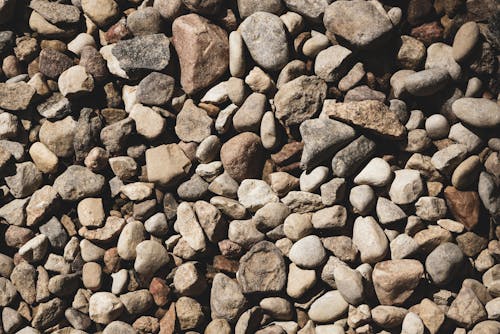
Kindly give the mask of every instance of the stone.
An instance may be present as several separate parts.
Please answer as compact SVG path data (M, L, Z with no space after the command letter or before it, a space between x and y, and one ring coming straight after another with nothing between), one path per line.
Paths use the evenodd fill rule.
M243 40L240 31L232 31L229 35L229 71L233 77L228 79L244 77L246 69L246 64L244 52L245 49ZM234 102L236 100L230 99Z
M279 226L284 223L285 219L290 215L290 211L288 207L282 203L278 202L269 202L261 208L254 213L253 220L255 221L256 227L260 230L270 230Z
M453 42L452 54L455 61L462 62L468 58L471 54L480 38L480 30L478 24L473 21L462 24L456 33Z
M381 136L396 139L400 139L404 136L405 132L404 126L400 122L395 112L389 109L386 105L379 101L372 100L341 103L337 103L331 100L327 100L323 107L323 112L330 117L367 129Z
M443 115L439 114L435 114L427 118L425 124L425 129L428 135L432 139L440 139L444 138L448 135L450 128L447 119Z
M289 207L292 212L303 213L314 211L324 208L324 204L322 203L321 196L312 193L300 191L290 191L286 196L281 199L282 202Z
M49 118L53 118L60 119L66 116L71 113L71 102L60 93L55 93L44 102L43 102L38 105L37 108L38 113L44 117Z
M116 19L119 14L119 10L118 5L114 0L106 0L102 2L95 0L82 0L81 5L83 12L99 27L104 27L110 25Z
M36 271L34 267L28 263L23 261L15 266L10 276L10 280L16 289L23 300L29 304L35 303L36 299Z
M339 291L335 290L333 291L329 291L317 299L312 303L308 313L309 318L314 321L320 323L328 323L337 320L347 313L348 308L348 304L341 295Z
M356 173L365 161L373 155L374 155L376 148L375 142L364 136L360 136L335 154L332 160L332 170L334 175L343 178L350 176Z
M126 118L116 122L103 128L101 131L100 136L101 141L110 153L116 153L120 152L124 150L124 146L126 141L132 132L134 128L134 120L131 118Z
M278 202L279 198L265 181L253 179L247 179L242 181L238 189L238 198L241 204L251 211L255 212L256 211L268 203L274 202Z
M295 265L296 264L291 263L289 267L287 285L286 292L290 297L295 298L299 298L315 285L316 281L316 274L314 270L308 270L302 269Z
M413 238L406 234L400 234L390 242L391 255L391 259L395 260L399 259L410 258L414 256L417 253L419 246Z
M139 82L138 88L136 93L138 102L147 105L153 105L157 106L166 104L171 100L174 91L175 81L173 77L157 72L152 72Z
M286 270L284 260L280 250L273 244L267 241L261 241L253 246L240 260L240 265L237 274L237 279L242 289L242 293L265 292L279 292L285 287L286 281Z
M462 121L469 125L481 128L493 128L500 125L500 106L493 101L483 98L477 98L466 97L456 100L452 105L452 110L455 116L459 118Z
M61 120L52 122L48 121L44 122L40 128L39 137L40 142L43 144L58 157L63 158L71 156L74 152L74 147L73 143L77 129L77 122L70 116L68 116Z
M102 82L109 76L109 72L106 61L99 51L95 49L95 47L91 45L84 47L81 52L80 61L80 65L84 66L87 72L94 78L95 82Z
M425 63L425 69L439 68L446 69L453 80L459 80L461 76L462 72L460 65L453 59L452 52L452 47L446 44L442 43L434 43L428 47L427 51L427 55Z
M379 305L372 309L371 311L373 322L380 327L389 329L392 328L399 327L402 323L405 317L408 312L405 308L393 306Z
M333 179L325 183L320 186L320 191L322 199L323 204L327 205L331 205L340 203L343 199L345 195L345 179L341 178L333 178Z
M148 149L145 152L148 181L166 187L178 184L182 179L186 177L191 167L191 162L182 150L177 144L167 144ZM170 168L163 168L167 165Z
M457 296L450 306L446 314L447 317L455 322L460 326L467 328L470 328L482 320L486 320L487 316L486 310L472 289L462 286Z
M206 245L205 237L202 229L199 223L194 210L190 204L186 202L181 202L177 208L177 219L175 225L179 232L183 237L188 244L192 248L196 251L201 251L205 249Z
M343 265L339 265L334 267L333 273L336 285L338 290L346 302L352 305L358 305L362 303L365 298L363 283L363 277L359 271L351 269L347 266Z
M354 244L358 249L360 253L360 258L363 263L370 263L370 264L378 262L385 257L389 249L389 243L385 234L373 217L367 216L369 217L359 217L355 219L353 230L353 235L352 239Z
M274 97L274 102L276 109L275 116L286 126L292 126L300 124L316 115L320 110L326 97L327 89L326 83L321 79L315 76L308 76L302 75L282 85Z
M233 125L236 131L241 132L249 131L250 132L255 132L260 128L262 119L267 105L267 97L263 94L257 93L253 93L248 96L243 104L235 114L233 118Z
M393 202L383 197L379 197L376 204L376 212L378 220L381 224L390 224L405 219L407 216L405 212L397 205Z
M53 79L57 79L60 75L74 65L74 63L72 59L63 53L50 48L46 48L41 51L39 57L39 68L41 73L46 76ZM40 3L45 3L42 1L39 0L31 2Z
M327 48L318 53L315 62L314 71L316 75L327 82L335 82L339 80L346 74L349 67L352 53L350 50L339 45L335 45Z
M145 230L144 226L141 222L137 221L131 221L126 224L120 233L117 244L117 252L120 258L127 260L135 260L137 255L136 250L137 245L144 241L145 237Z
M106 326L102 332L104 334L115 334L119 333L130 334L136 333L136 331L132 326L125 322L116 320L111 322Z
M250 132L245 132L233 137L222 145L220 153L221 160L225 170L232 178L238 182L240 182L246 179L252 179L260 178L264 161L262 157L263 149L261 142L260 137Z
M18 82L14 83L0 83L0 108L16 111L20 110L24 110L28 108L36 92L36 90L25 82Z
M271 71L277 71L285 66L289 59L289 51L287 45L287 39L285 31L285 26L278 16L270 13L262 12L255 12L245 19L240 25L239 30L251 56L255 62L265 69Z
M144 8L138 8L138 10L130 14L127 18L127 27L132 33L135 36L145 35L159 33L161 30L161 17L159 12L155 8L151 7L146 7Z
M376 294L378 299L382 305L401 305L411 296L419 284L425 269L420 262L416 260L404 259L399 259L380 262L375 265L372 278Z
M175 132L180 139L187 142L193 141L199 143L209 136L214 125L212 119L207 114L205 110L197 107L192 100L187 100L184 105L181 111L177 116L176 121Z
M301 159L301 168L305 170L310 170L320 164L324 161L329 159L336 151L346 143L354 138L355 134L354 129L347 125L337 121L317 118L317 119L305 120L300 126L300 132L304 143L304 147Z
M428 256L425 262L426 271L430 276L434 284L441 286L447 284L456 277L464 262L464 255L458 246L449 242L446 242L435 248Z
M205 18L196 14L192 13L187 15L181 16L174 21L172 25L173 41L174 46L178 55L181 69L181 85L186 93L191 94L209 86L225 73L229 64L229 42L227 32L222 29Z
M2 277L0 277L0 305L3 307L10 305L14 300L17 296L17 291L15 287L11 282L11 281L6 278Z
M165 248L158 242L151 240L146 240L139 243L136 247L136 256L134 264L134 268L138 273L151 276L162 267L169 262L169 257L167 252Z
M301 268L309 269L313 269L318 267L325 261L326 253L319 237L312 235L303 238L294 243L288 255L291 261Z
M177 301L175 305L175 311L176 311L180 329L182 330L186 330L195 328L201 325L204 321L204 316L201 305L195 300L189 297L180 297Z
M222 273L217 273L213 280L210 296L210 305L212 317L214 319L225 319L230 322L234 322L244 310L247 303L247 301L241 290L241 288L237 282L226 275Z
M5 182L9 188L11 194L16 198L21 198L26 197L34 193L42 184L42 174L36 167L34 163L30 162L23 162L15 165L15 174L11 176L5 177Z
M58 86L60 91L62 95L68 98L75 98L88 93L92 92L94 88L94 80L92 76L86 72L86 68L80 65L75 65L62 72L58 80Z
M228 231L228 236L229 240L247 249L251 247L255 244L265 239L265 235L257 229L253 220L235 220L230 223Z
M49 242L53 249L63 249L67 243L69 238L67 233L59 221L56 217L52 217L49 221L39 227L40 232L47 237Z
M353 212L363 216L364 216L370 213L375 205L375 201L376 199L375 194L373 190L370 186L366 185L359 185L361 186L356 186L351 189L349 196L349 203L351 204Z
M390 166L386 161L380 158L373 158L360 172L354 179L355 184L364 184L377 187L382 187L386 185L391 181L392 173Z
M442 218L446 215L447 209L445 201L441 198L429 196L424 196L419 198L415 204L416 212L417 216L425 220L430 221L436 221Z
M405 69L414 70L418 70L423 62L426 55L426 49L423 43L417 39L406 35L401 35L401 45L398 51L397 56L397 61L401 68Z
M175 289L180 295L192 297L196 297L203 293L207 285L205 280L203 276L201 276L194 262L187 262L177 267L173 281Z
M161 71L167 66L170 60L170 43L168 38L163 34L153 34L149 35L138 36L131 39L123 40L118 41L111 49L111 53L119 63L119 67L129 75L135 76L145 71ZM108 61L108 68L109 66L109 59Z
M159 113L148 107L144 106L140 104L135 104L129 114L129 117L135 121L135 125L137 133L143 136L148 140L153 140L157 138L163 134L166 125L166 121Z
M415 170L405 169L395 171L395 177L390 187L389 194L391 201L397 204L408 204L416 201L418 197L422 194L423 190L423 183L419 172Z
M458 143L465 145L468 151L471 152L476 151L479 146L482 145L482 140L473 132L468 129L460 123L457 123L451 126L448 138L452 139Z
M147 289L141 289L134 291L130 292L120 295L120 300L123 304L125 310L131 315L139 315L144 313L153 306L153 299L150 293Z
M97 292L92 294L89 300L89 315L92 320L98 323L103 324L108 324L119 317L124 310L124 306L120 299L111 293L107 292Z
M242 18L246 18L256 12L265 12L272 13L278 15L284 10L284 5L282 1L275 0L269 1L264 2L256 0L238 0L237 5L239 13Z
M479 220L480 205L479 194L474 191L460 191L453 187L447 186L444 191L446 202L451 213L456 220L464 225L466 229L471 230L478 224Z
M435 168L443 174L447 175L451 175L454 170L464 159L467 153L467 146L460 144L453 144L436 152L432 157L431 161Z
M383 8L375 3L363 2L352 3L344 0L331 3L326 9L324 15L323 22L328 32L336 35L353 47L359 49L364 49L373 47L379 45L384 42L390 34L393 28L391 21Z
M495 180L493 176L486 172L481 172L479 179L478 188L478 193L482 203L489 212L493 214L499 212L500 208L500 197L495 195L498 193L498 188L495 183Z
M77 201L86 197L94 196L100 193L104 185L104 179L103 175L95 174L83 166L71 165L60 175L55 179L53 187L59 194L63 200L72 201Z
M408 75L404 80L404 89L414 96L429 96L434 94L446 87L449 82L451 78L450 78L448 70L441 68L430 68Z

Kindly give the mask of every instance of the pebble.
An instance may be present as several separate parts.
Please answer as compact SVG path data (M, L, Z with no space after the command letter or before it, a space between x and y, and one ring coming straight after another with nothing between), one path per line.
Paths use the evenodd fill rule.
M256 132L261 126L261 121L263 118L267 104L267 99L265 95L260 93L253 93L249 95L233 117L233 126L236 131L241 132ZM265 139L262 137L263 143ZM264 125L263 121L262 125Z
M98 323L103 324L108 324L120 316L124 309L123 303L120 300L120 299L111 293L107 292L97 292L92 294L89 300L89 315L92 320Z
M97 26L102 27L106 26L112 23L119 14L119 10L118 6L116 2L112 0L106 0L102 2L98 2L97 0L81 0L81 6L83 11Z
M245 18L256 12L265 12L272 13L277 15L281 13L284 9L284 5L282 1L274 0L264 2L256 0L238 0L237 2L238 10L242 18Z
M312 30L310 39L306 40L302 48L302 53L306 56L310 58L315 58L321 51L326 49L331 44L327 36L319 32Z
M354 244L359 250L361 261L364 263L375 263L383 259L386 255L389 249L389 243L385 234L373 217L367 216L369 217L359 217L355 219L353 230L353 235L352 239Z
M138 273L148 275L153 275L156 271L169 262L169 258L166 249L159 243L155 241L149 240L145 240L136 245L136 256L134 264L134 268Z
M464 262L464 255L458 246L452 243L446 242L435 248L427 257L425 264L426 270L435 284L439 286L445 285L455 278Z
M247 179L242 181L238 189L238 199L241 204L245 207L251 211L255 212L256 211L268 203L273 202L278 202L279 198L265 181L253 179Z
M319 77L327 82L335 82L339 80L346 74L350 64L349 64L351 57L352 53L350 50L339 45L335 45L319 52L316 58L314 70L315 74Z
M361 186L356 186L351 189L349 196L349 201L351 205L354 212L362 216L369 214L372 210L375 204L376 199L375 194L373 190L370 186L366 185L359 185Z
M201 251L205 249L206 245L205 237L202 229L199 223L194 210L191 205L186 202L181 202L177 208L177 219L175 225L175 227L191 248L196 251Z
M170 101L173 95L174 89L174 79L167 75L157 72L153 72L147 76L139 82L136 93L138 102L147 105L153 105L157 106L166 104Z
M445 201L441 198L428 196L424 196L419 198L415 204L416 212L417 216L425 220L430 221L436 221L443 218L446 215L447 209Z
M148 181L165 186L167 186L179 183L182 178L184 178L191 167L191 161L186 156L178 144L167 144L146 150L145 154L147 174L148 176ZM170 168L168 169L164 168L166 163Z
M36 90L25 82L18 82L16 83L0 83L0 107L7 110L11 110L15 111L27 109L31 102L36 92Z
M239 78L243 77L245 73L246 65L244 54L245 50L243 39L239 31L232 31L229 35L229 70L232 76Z
M263 162L262 157L262 144L259 136L249 132L245 132L235 136L222 145L220 155L224 170L235 180L239 182L249 178L257 178L261 174Z
M324 206L320 195L315 194L307 192L299 191L290 191L286 196L281 199L282 202L289 207L292 212L303 213L314 211L316 211L323 208Z
M61 74L73 66L74 64L72 59L63 53L56 50L50 48L46 48L41 51L39 57L39 68L41 73L46 76L53 79L57 79Z
M462 62L468 58L476 45L479 39L480 35L480 31L479 27L476 22L472 21L462 24L456 33L453 43L452 54L454 59L458 62Z
M406 213L397 205L390 200L383 197L378 197L376 205L376 212L378 220L381 224L388 224L396 222L402 220L407 217Z
M391 201L397 204L408 204L416 201L423 191L423 183L419 172L415 170L408 169L404 169L395 171L395 177L390 187L389 194Z
M423 43L417 39L406 35L401 35L401 45L398 51L397 56L397 60L401 68L411 70L418 70L422 64L425 58L426 54L426 49Z
M461 66L453 59L452 51L452 47L444 43L434 43L427 48L427 55L425 63L425 69L439 68L446 69L453 80L459 80L462 74Z
M452 108L454 115L467 124L481 128L493 128L500 125L500 106L496 103L490 100L483 98L473 98L467 97L456 100L452 105Z
M386 161L380 158L374 158L368 162L368 163L354 179L355 184L364 184L376 187L381 187L387 185L391 181L392 173L390 166Z
M314 321L320 323L328 323L337 320L347 313L348 307L349 304L343 298L339 291L329 291L317 299L312 303L308 313L309 318Z
M137 133L143 136L149 140L153 140L159 137L163 132L166 126L166 122L164 118L158 113L152 109L148 107L144 106L140 104L136 104L129 113L129 117L135 121L135 125Z
M226 31L203 17L193 13L179 17L172 23L173 44L178 55L181 69L181 84L186 93L191 94L205 88L217 80L227 69L229 65L229 39Z
M213 281L210 298L210 306L212 315L217 319L225 319L232 322L236 320L239 315L243 312L247 301L241 290L241 289L237 282L226 275L222 273L217 273L214 278Z
M336 285L338 290L346 302L352 305L358 305L362 303L365 298L365 293L363 283L363 278L361 273L344 265L339 265L335 267L333 272Z
M86 68L80 65L75 65L62 72L58 80L58 86L60 91L63 96L70 98L75 98L88 93L92 92L94 88L94 80L92 76L86 72Z
M449 71L440 67L438 68L432 68L423 70L407 76L404 80L404 89L413 95L418 96L429 96L434 94L443 89L447 85L450 80Z
M340 80L338 84L338 88L343 92L347 92L362 80L366 73L364 67L363 63L359 62L354 65L344 77Z
M364 136L361 136L354 140L335 154L332 160L332 170L335 176L346 177L353 175L362 165L367 159L375 153L376 146L375 142Z
M328 175L329 171L327 167L323 166L318 166L308 173L305 170L301 175L299 180L300 184L300 190L302 191L313 192L317 190L320 186L326 179Z
M432 139L443 139L448 135L450 128L449 124L447 120L443 115L439 114L435 114L426 119L425 124L425 129L428 136Z
M436 152L432 157L431 162L437 170L446 175L451 175L454 170L464 159L467 153L467 146L460 144L453 144Z
M295 242L290 251L288 255L291 261L301 268L308 269L313 269L318 267L325 261L326 253L319 237L314 235L310 235L303 238Z
M285 31L285 26L278 16L271 13L263 12L255 12L244 19L239 28L241 35L250 54L254 61L265 69L271 71L275 71L279 70L285 66L289 59L289 51L287 45L287 39Z
M452 175L451 182L454 187L460 190L467 190L471 188L478 180L481 166L480 164L480 160L478 156L470 156L470 157L461 162L454 171Z

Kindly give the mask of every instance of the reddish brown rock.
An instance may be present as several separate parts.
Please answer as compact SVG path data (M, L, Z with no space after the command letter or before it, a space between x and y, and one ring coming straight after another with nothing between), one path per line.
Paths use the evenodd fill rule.
M449 186L444 189L444 194L448 207L455 219L464 225L468 230L472 230L477 225L479 220L480 200L478 193L474 191L458 191L455 187Z
M112 247L114 248L107 249L104 254L103 260L105 265L104 270L104 272L109 273L114 273L120 270L121 268L121 259L118 254L117 247Z
M5 232L4 238L6 245L10 247L19 248L23 245L28 241L34 237L34 232L29 229L13 225L10 225Z
M186 93L192 94L208 86L217 80L220 76L226 72L229 62L229 45L227 32L218 26L212 23L208 20L196 14L190 14L179 17L172 24L173 44L178 55L181 69L181 85Z
M117 42L129 36L130 32L126 26L126 24L121 21L119 21L119 22L110 27L106 32L104 36L105 36L106 41L110 44L116 43Z
M74 65L72 59L66 55L60 52L50 48L46 48L41 51L39 57L39 68L41 73L50 78L55 79L59 77L61 73L62 73L69 68Z
M166 282L162 279L155 277L154 277L151 282L149 286L149 290L151 294L156 305L161 306L163 306L167 304L170 299L169 297L170 291L170 289Z
M427 46L431 44L443 40L443 34L444 30L438 22L429 22L431 23L426 23L416 27L411 30L411 36L416 38L422 42Z
M175 312L175 303L172 302L168 310L165 314L160 321L160 329L159 334L174 334L175 332L176 313Z
M229 259L221 255L216 255L213 260L213 267L219 271L229 273L236 273L238 269L239 264L238 261Z
M274 163L279 166L287 165L291 163L299 161L302 154L304 143L295 141L285 144L281 149L281 150L276 153L271 155L271 158Z
M82 49L80 61L80 65L85 67L86 71L93 76L94 80L100 82L106 79L109 74L106 62L100 53L92 46L87 46Z
M260 137L253 133L248 132L244 132L228 140L222 147L220 153L221 160L225 171L238 182L248 178L260 179L264 162L264 154L261 142Z

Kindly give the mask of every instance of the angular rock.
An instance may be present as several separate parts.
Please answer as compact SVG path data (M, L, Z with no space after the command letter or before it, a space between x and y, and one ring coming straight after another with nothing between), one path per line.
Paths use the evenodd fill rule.
M168 187L177 184L185 177L186 177L191 167L191 162L182 150L177 144L166 144L168 145L163 145L146 150L146 165L148 180L162 186ZM165 168L166 165L170 168Z
M58 176L54 182L53 187L59 194L63 200L72 201L77 201L83 198L98 195L104 186L105 179L102 175L96 174L84 167L76 165L72 165L67 168L65 172Z
M15 83L0 83L0 107L7 110L11 110L15 111L27 109L31 102L36 92L36 90L25 82L17 82Z

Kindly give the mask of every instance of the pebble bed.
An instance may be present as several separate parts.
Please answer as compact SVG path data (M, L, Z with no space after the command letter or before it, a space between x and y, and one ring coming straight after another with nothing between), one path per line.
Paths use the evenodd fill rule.
M500 334L500 326L500 3L495 0L129 0L0 0L0 334L147 334L397 334Z

